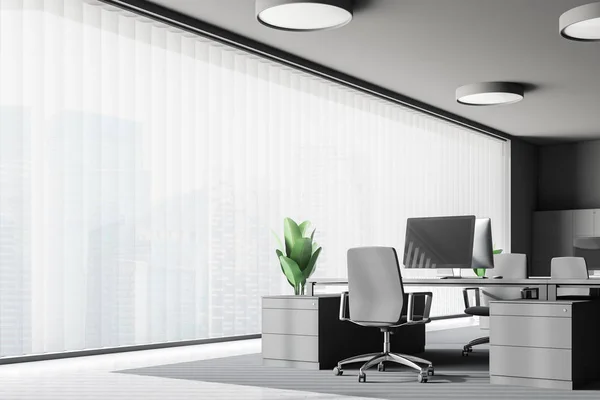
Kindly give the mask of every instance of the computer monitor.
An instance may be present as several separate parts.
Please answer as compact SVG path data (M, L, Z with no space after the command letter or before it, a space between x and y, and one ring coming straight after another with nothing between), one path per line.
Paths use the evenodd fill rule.
M411 218L407 219L407 227L403 262L405 268L434 269L442 269L463 268L467 269L480 268L493 268L493 249L491 229L491 222L489 218L477 219L473 216L455 216L447 217Z
M476 220L475 216L454 216L450 217L408 218L407 223L403 265L407 268L471 268L473 251L475 224Z
M493 251L491 220L488 218L478 218L475 222L475 227L473 244L473 248L471 268L494 268Z

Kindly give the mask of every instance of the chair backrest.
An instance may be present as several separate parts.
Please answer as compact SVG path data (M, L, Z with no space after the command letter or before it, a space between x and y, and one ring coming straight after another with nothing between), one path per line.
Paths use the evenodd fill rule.
M400 268L396 251L391 247L360 247L349 249L347 253L349 318L353 321L368 323L386 324L393 325L400 322L404 303L404 293Z
M588 279L589 276L586 262L584 258L580 257L556 257L551 259L551 278L574 279Z
M589 277L587 266L585 259L581 257L556 257L551 259L551 278L574 279L588 279ZM557 288L557 296L586 296L590 295L590 289L582 288L581 289L575 288Z
M505 279L525 279L528 277L527 270L527 258L526 254L508 253L494 254L494 268L486 270L486 274L489 279L495 276L501 276ZM484 304L487 305L489 301L498 300L512 300L521 298L521 288L488 287L481 289Z

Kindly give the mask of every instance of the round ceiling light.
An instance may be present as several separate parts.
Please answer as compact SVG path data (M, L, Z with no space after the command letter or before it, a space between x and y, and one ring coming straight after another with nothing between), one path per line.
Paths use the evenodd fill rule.
M504 82L484 82L466 85L459 87L456 91L456 98L457 102L467 105L482 106L509 104L517 102L524 98L524 89L522 85L516 83Z
M576 7L567 11L560 16L559 21L560 34L567 39L578 41L600 41L600 2L596 2Z
M259 22L269 27L282 30L295 31L312 31L330 29L340 27L350 22L353 16L352 11L352 0L256 0L256 16Z

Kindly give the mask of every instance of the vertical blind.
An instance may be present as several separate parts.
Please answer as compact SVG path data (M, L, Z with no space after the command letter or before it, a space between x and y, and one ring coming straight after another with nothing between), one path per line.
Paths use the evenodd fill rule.
M509 242L509 143L495 139L233 48L94 1L72 0L1 0L0 5L0 356L42 353L260 333L260 296L293 293L279 269L271 229L281 234L283 217L312 220L317 229L316 240L324 247L314 277L345 277L345 252L350 246L387 245L402 249L407 216L470 214L492 218L495 245L507 249ZM434 306L437 313L460 312L460 297L448 290L436 293Z

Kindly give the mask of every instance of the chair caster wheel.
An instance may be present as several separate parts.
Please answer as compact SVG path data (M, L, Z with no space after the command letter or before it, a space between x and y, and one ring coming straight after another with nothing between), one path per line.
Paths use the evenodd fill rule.
M433 376L434 374L434 368L433 366L429 366L427 370L427 374Z
M339 367L335 367L333 370L333 372L335 376L339 376L343 375L343 370Z
M359 373L358 377L358 381L359 383L363 382L362 383L366 382L366 374L362 373Z
M417 378L418 383L426 383L428 380L427 373L420 373L418 376L418 380Z
M380 373L381 372L385 371L385 366L383 362L380 362L377 367L377 369Z

